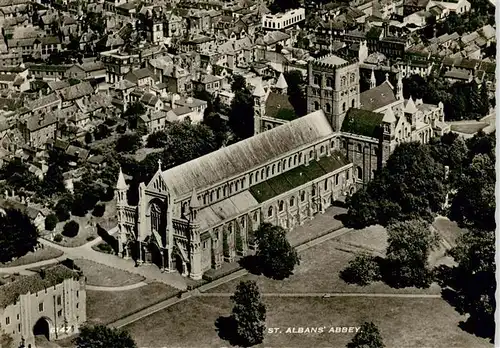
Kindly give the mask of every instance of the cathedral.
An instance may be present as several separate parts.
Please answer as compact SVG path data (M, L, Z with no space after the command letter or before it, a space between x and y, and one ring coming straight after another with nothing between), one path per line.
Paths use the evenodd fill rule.
M258 85L253 92L254 102L255 132L254 136L168 170L162 170L161 161L151 182L139 184L139 202L137 206L129 205L126 198L127 185L120 169L116 190L119 253L123 258L132 257L140 263L154 263L166 272L178 272L193 279L201 279L206 270L219 268L225 262L231 262L254 247L253 234L264 221L290 230L326 210L333 202L354 192L356 188L368 182L387 159L398 143L408 141L428 142L431 137L450 131L444 121L443 106L426 104L419 100L403 99L401 77L395 89L388 80L377 87L373 75L371 88L361 94L359 88L359 64L355 61L347 61L331 54L309 63L307 94L308 115L294 119L276 118L280 110L275 107L271 115L266 107L269 97L282 102L285 108L286 82L282 74L275 85L266 89Z

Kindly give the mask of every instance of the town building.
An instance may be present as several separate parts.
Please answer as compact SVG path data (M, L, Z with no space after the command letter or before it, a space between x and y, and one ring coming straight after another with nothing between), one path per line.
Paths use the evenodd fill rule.
M17 347L22 344L26 347L35 347L35 336L44 336L48 341L65 338L77 333L86 320L86 294L84 276L60 264L55 266L37 271L35 274L10 281L0 286L0 319L2 330L13 339L13 344Z

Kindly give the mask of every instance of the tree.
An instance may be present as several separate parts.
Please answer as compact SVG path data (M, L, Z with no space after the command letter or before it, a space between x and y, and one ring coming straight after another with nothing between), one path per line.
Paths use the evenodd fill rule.
M14 258L18 258L33 250L37 244L38 232L34 225L26 214L16 209L4 209L4 211L0 211L0 262L6 262L10 261Z
M79 230L79 225L76 221L72 220L71 220L64 225L62 235L66 236L67 237L74 237L78 234Z
M274 0L272 4L269 7L269 9L273 14L286 12L287 11L291 9L295 9L300 7L300 3L299 0Z
M378 172L374 179L369 182L366 188L358 191L346 201L349 209L347 219L349 224L355 227L365 227L372 224L378 223L385 226L395 221L402 221L419 218L432 221L436 212L441 212L446 196L445 175L444 166L440 163L435 161L428 146L414 142L412 143L404 143L398 146L388 159L385 167Z
M138 125L138 117L146 113L146 109L142 103L138 102L135 103L131 104L124 113L123 112L122 118L126 120L128 124L130 129L136 129Z
M98 325L94 326L85 326L80 329L80 333L76 340L77 348L137 348L136 344L130 335L128 331L109 328L103 325Z
M438 236L431 231L428 222L419 219L402 222L398 222L389 226L387 230L389 235L387 253L387 259L389 263L389 271L387 275L387 281L392 285L396 287L404 287L413 286L425 288L429 286L432 280L432 276L428 266L428 258L430 253L438 244Z
M56 215L54 214L49 214L45 219L45 229L49 231L53 231L56 226L58 222L58 219Z
M47 196L51 197L55 194L64 193L67 191L65 186L63 173L61 167L56 163L49 165L47 172L44 177L41 187L42 192Z
M133 153L137 151L140 147L141 145L141 137L136 133L131 133L129 134L125 134L123 135L119 138L118 139L116 143L115 150L118 152L122 152Z
M307 112L307 102L306 97L304 92L305 88L305 82L301 71L295 70L291 70L283 74L287 82L288 86L287 92L290 98L289 99L291 103L294 108L295 112L298 116L304 116Z
M70 194L66 194L59 200L54 209L56 215L59 221L65 221L69 219L70 217L71 208L73 204L74 199L72 195Z
M255 236L258 247L258 250L256 254L258 261L260 270L267 276L276 279L283 279L293 274L294 267L300 264L300 260L296 251L290 244L286 238L286 231L281 227L272 225L264 222L256 232Z
M378 264L374 257L364 254L360 254L362 255L357 255L355 259L351 260L346 268L342 271L340 275L342 279L349 283L354 283L363 286L367 285L374 281L377 281L381 279L380 269Z
M253 97L248 89L245 88L241 90L237 90L231 104L229 115L229 124L234 133L238 138L243 139L250 137L254 134L254 114L253 103L254 105Z
M359 331L357 332L352 341L347 344L347 348L385 348L380 332L377 326L372 322L364 322L361 326Z
M232 312L232 319L234 320L236 327L236 332L243 345L250 346L262 343L264 336L265 327L266 309L265 305L262 303L261 298L257 284L253 281L241 281L231 299L234 304Z
M0 170L0 179L5 179L8 185L13 188L17 190L22 188L29 191L36 191L39 187L40 181L34 174L30 172L28 166L19 159L14 159L3 166Z
M233 93L235 93L239 91L241 91L247 88L246 86L246 82L245 78L241 75L236 74L234 75L233 76L233 80L231 84L231 89Z
M85 134L85 136L84 140L86 144L89 144L93 142L93 137L92 133L89 133L89 132Z
M92 215L98 217L102 217L104 214L105 210L105 206L102 204L97 204L94 208Z
M456 221L461 225L467 227L472 227L490 231L496 229L495 214L496 207L495 200L495 185L496 181L495 164L495 160L486 154L479 154L474 157L471 164L464 171L457 184L458 189L452 200L450 214L450 218Z
M459 264L454 269L455 278L452 286L455 291L456 298L454 302L456 309L462 314L468 313L470 315L467 320L466 326L473 332L481 336L493 338L495 331L495 326L494 315L496 306L495 295L496 288L495 271L495 231L471 230L459 237L457 244L450 252L454 259Z

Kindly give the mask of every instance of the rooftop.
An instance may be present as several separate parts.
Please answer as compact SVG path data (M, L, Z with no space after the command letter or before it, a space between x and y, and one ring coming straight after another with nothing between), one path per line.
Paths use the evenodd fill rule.
M384 117L384 114L361 109L351 108L346 115L342 125L341 130L343 132L360 135L376 138L378 138L380 134L380 125Z

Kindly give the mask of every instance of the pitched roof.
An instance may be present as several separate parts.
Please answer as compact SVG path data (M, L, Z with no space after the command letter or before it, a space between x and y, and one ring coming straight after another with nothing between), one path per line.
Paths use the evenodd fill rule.
M223 148L163 172L163 177L169 187L178 198L189 195L194 187L199 192L207 187L241 174L251 169L265 164L277 157L324 138L334 133L322 110L318 110L303 117Z
M281 110L288 110L295 111L289 100L289 96L285 94L282 94L271 92L268 96L265 107L265 115L271 117L277 117Z
M393 103L397 101L397 99L392 88L392 87L388 81L384 81L383 83L376 87L366 91L360 94L360 108L364 110L373 111L385 106Z
M407 113L412 114L417 112L418 110L411 96L410 97L409 99L408 99L404 108L404 112Z
M383 118L382 121L388 123L395 123L397 120L392 109L393 108L388 108L385 113Z
M266 93L265 92L263 88L261 83L259 82L258 82L254 90L252 95L256 97L260 97L265 96Z
M288 85L284 77L283 73L280 73L280 75L276 83L275 87L280 89L284 89L288 87Z
M374 112L366 110L354 108L351 108L347 113L342 125L341 130L343 132L366 136L376 138L378 138L380 134L380 125L384 117L384 114Z
M94 93L94 89L91 84L87 81L85 81L75 85L65 88L59 91L59 92L61 96L64 100L68 101L80 98L84 96L93 94Z

